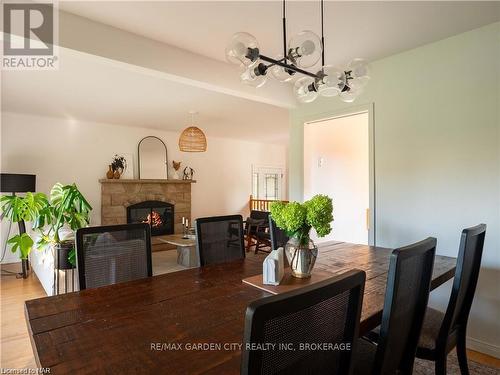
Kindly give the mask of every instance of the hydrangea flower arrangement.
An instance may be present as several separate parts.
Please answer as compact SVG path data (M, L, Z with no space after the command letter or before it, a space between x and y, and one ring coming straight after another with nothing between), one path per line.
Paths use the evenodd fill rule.
M293 202L287 203L279 202L275 202L270 205L270 209L271 215L277 226L286 232L289 237L296 237L301 245L305 245L309 243L309 235L311 228L315 229L319 237L323 237L327 235L331 232L331 223L333 220L333 210L332 199L325 195L317 195L303 203Z

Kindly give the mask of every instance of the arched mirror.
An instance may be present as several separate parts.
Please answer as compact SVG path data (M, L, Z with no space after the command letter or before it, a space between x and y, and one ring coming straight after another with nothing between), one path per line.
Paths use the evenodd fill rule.
M168 179L168 163L167 148L164 142L156 136L147 136L140 141L138 147L139 179Z

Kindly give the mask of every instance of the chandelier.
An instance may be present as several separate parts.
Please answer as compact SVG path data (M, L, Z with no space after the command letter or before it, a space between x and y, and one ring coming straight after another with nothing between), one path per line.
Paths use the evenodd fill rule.
M369 66L365 60L357 58L353 60L343 69L329 65L325 65L324 36L324 2L321 0L321 38L312 31L303 31L290 38L287 46L286 25L286 1L283 0L282 10L283 14L283 53L273 58L261 54L256 38L249 33L241 32L234 34L225 51L226 58L229 62L240 65L242 71L240 78L243 83L255 87L260 87L265 84L269 71L275 79L281 82L291 81L296 75L301 77L295 80L293 90L299 102L306 103L312 102L319 96L329 97L338 96L345 102L353 102L362 92L369 79ZM315 73L305 70L317 64L321 58L321 69Z

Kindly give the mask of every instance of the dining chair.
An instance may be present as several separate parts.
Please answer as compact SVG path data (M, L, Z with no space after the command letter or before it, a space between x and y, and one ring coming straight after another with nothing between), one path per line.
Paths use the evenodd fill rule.
M389 374L411 374L412 372L415 354L428 300L433 268L436 245L436 239L431 237L414 244L394 250L391 255L381 324L377 342L372 342L364 338L358 339L358 350L355 356L354 374L368 374L372 375Z
M341 275L292 291L254 301L246 309L244 334L242 350L241 374L350 374L352 363L352 346L356 346L366 276L364 271L352 270Z
M212 264L228 262L234 260L245 258L243 222L241 215L230 215L228 216L220 216L200 218L196 220L196 226L197 248L201 266Z
M289 239L289 237L284 230L280 229L276 224L271 215L269 217L269 228L272 250L277 250L280 246L284 248Z
M482 224L462 230L455 275L450 298L445 314L432 308L427 309L417 351L417 358L435 361L435 373L439 375L446 374L446 366L447 354L456 346L457 355L460 369L462 375L469 374L466 351L466 334L468 318L476 288L480 267L486 230L486 224Z
M250 251L251 247L255 245L255 253L258 253L259 249L264 243L267 238L269 243L269 235L267 231L268 229L269 212L267 211L252 210L249 217L245 221L246 251Z
M77 268L79 276L79 286L81 290L129 281L152 276L151 242L150 227L146 222L133 224L89 227L78 229L76 235Z

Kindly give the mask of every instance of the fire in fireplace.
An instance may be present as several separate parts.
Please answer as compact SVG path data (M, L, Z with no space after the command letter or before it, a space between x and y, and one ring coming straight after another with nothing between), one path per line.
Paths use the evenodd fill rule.
M145 201L127 207L127 223L148 223L151 228L151 234L155 236L174 233L174 206L168 203L159 201Z

